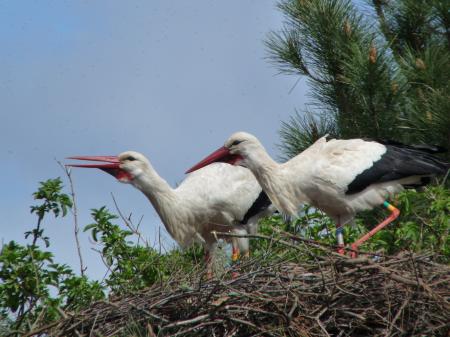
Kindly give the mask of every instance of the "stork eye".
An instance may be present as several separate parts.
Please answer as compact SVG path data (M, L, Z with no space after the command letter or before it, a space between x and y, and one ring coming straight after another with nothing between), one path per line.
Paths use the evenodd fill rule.
M243 142L242 140L235 140L231 145L231 146L235 146Z
M132 156L128 156L126 159L126 160L130 161L134 161L137 159Z

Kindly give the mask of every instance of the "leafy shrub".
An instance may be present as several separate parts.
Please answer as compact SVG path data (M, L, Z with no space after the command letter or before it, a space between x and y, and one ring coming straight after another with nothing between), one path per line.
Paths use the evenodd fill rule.
M62 192L62 181L58 178L41 182L38 190L34 195L36 200L42 201L42 203L31 207L31 213L35 213L38 217L37 224L35 228L25 233L25 237L31 239L31 244L21 245L11 240L1 248L0 255L0 319L3 325L2 329L16 331L20 333L26 331L39 320L47 322L59 317L62 310L68 308L73 309L80 308L94 300L104 298L103 288L98 282L89 280L85 277L76 276L68 265L55 263L53 253L41 248L38 243L41 239L47 249L50 244L49 238L45 236L42 223L47 213L53 213L55 217L65 216L72 205L69 197Z
M389 254L394 254L404 250L419 252L427 251L440 254L444 261L450 261L450 190L444 186L430 186L419 192L412 190L407 190L397 195L394 203L401 213L399 218L382 230L360 247L362 251L379 251ZM317 209L305 207L298 218L290 223L285 221L282 217L278 215L267 218L261 222L260 233L276 237L280 230L291 233L300 234L305 238L313 240L330 245L335 245L336 241L335 232L335 225L331 219ZM373 211L360 213L357 218L354 225L346 225L344 237L347 244L353 242L389 215L385 209L380 208ZM268 243L253 242L253 250L264 249Z
M69 266L55 262L53 254L48 249L51 240L44 235L43 221L48 214L65 217L72 206L70 198L62 192L62 181L58 178L42 182L34 196L42 203L31 207L31 212L37 215L37 226L24 234L32 242L23 246L13 241L4 244L0 252L0 335L20 335L38 325L49 323L71 311L81 310L94 301L105 298L105 294L123 294L147 287L158 282L164 283L177 275L191 273L203 258L203 249L197 246L184 250L175 249L163 255L150 246L140 244L139 233L121 227L115 223L119 218L104 207L92 210L93 222L85 227L85 231L90 231L93 240L101 246L100 254L109 272L102 282L91 280L84 275L76 275ZM362 251L380 251L390 255L404 250L439 253L443 262L450 262L449 234L450 224L450 191L444 186L431 186L418 193L412 189L399 194L394 202L401 211L400 217L361 247ZM326 245L335 245L335 226L332 220L314 208L305 207L297 220L287 221L278 215L261 220L259 234L297 244L289 239L289 232ZM298 261L314 258L311 254L322 254L320 249L302 253L294 249L287 250L275 240L252 240L252 255L263 255L267 262L282 256ZM347 243L353 242L369 229L387 216L386 209L380 209L359 214L354 225L345 226L345 238Z

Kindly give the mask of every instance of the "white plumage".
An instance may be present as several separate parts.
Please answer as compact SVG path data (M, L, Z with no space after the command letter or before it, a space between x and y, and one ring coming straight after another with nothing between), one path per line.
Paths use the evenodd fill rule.
M383 184L376 184L355 195L346 195L347 188L357 175L372 165L373 161L378 160L386 150L383 145L373 142L367 142L358 139L352 140L334 140L328 141L324 138L320 139L305 151L285 163L278 163L271 159L259 141L252 135L240 132L230 137L225 146L230 145L238 138L239 144L229 147L231 154L238 154L242 156L244 164L253 172L263 189L280 212L294 216L298 214L299 208L304 202L321 209L339 223L344 224L350 220L356 212L373 207L383 202L389 192ZM381 194L381 201L373 197ZM401 184L394 184L400 188Z
M381 144L374 142L368 142L360 139L344 140L334 140L327 141L325 137L320 139L305 151L284 164L279 164L282 178L279 180L281 185L293 185L298 196L301 192L306 199L299 198L291 203L298 205L304 201L324 211L340 225L345 224L352 219L357 212L375 207L383 203L386 198L402 189L402 184L395 182L372 184L357 194L346 194L349 185L354 181L357 176L370 167L386 152L386 148ZM297 213L299 209L285 209L289 214L293 215ZM291 200L295 200L295 196L280 196Z
M258 219L271 210L265 209L251 216L245 226L239 224L262 191L257 181L248 169L223 163L217 163L191 174L177 187L173 188L163 179L159 176L145 156L137 152L127 151L116 157L105 157L93 156L71 157L73 159L109 162L107 164L70 165L69 166L99 168L115 176L119 181L131 184L142 192L149 200L160 217L168 232L180 246L186 247L196 242L201 243L209 253L213 253L216 247L217 238L210 232L232 232L244 234L248 231L255 231ZM248 238L233 238L232 242L234 251L238 248L244 253L248 251Z
M296 217L302 203L307 203L327 213L336 223L338 227L351 221L357 212L373 208L384 203L386 199L403 189L403 185L420 185L425 182L421 178L436 174L445 173L448 168L447 164L430 155L434 150L425 146L417 147L404 145L397 143L385 144L374 141L366 141L361 139L341 140L321 138L306 150L285 163L276 163L268 154L256 137L243 131L232 135L226 142L224 147L219 149L188 171L196 170L215 161L232 160L234 156L240 157L246 167L250 169L270 199L279 211ZM385 202L385 206L394 214L387 221L380 224L379 230L398 216L398 209ZM364 237L355 247L368 238Z

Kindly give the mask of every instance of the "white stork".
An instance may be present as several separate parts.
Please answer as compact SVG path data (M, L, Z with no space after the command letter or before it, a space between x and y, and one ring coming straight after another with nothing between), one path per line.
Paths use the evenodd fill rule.
M342 226L353 220L357 212L371 209L382 204L391 212L390 216L365 235L351 245L353 257L361 244L398 217L399 210L387 202L387 198L400 191L405 187L423 185L429 181L429 177L438 174L444 174L450 166L430 154L438 151L426 146L409 146L394 142L384 143L360 139L340 140L334 139L327 141L325 137L319 139L310 147L292 159L282 164L275 162L269 155L256 137L243 131L232 135L223 146L186 172L189 173L214 162L240 159L252 172L274 205L280 212L293 216L297 216L301 203L307 203L323 211L335 221L339 253L344 254L344 243Z
M114 176L121 182L131 184L139 190L148 198L160 217L168 232L181 247L186 247L196 242L203 244L206 252L205 257L209 276L212 257L217 245L217 240L213 232L232 232L243 234L255 232L259 218L267 215L274 210L269 200L252 174L248 169L223 163L212 165L189 175L178 187L173 189L166 181L159 176L145 156L137 152L128 151L116 156L76 156L67 159L95 161L104 162L100 164L71 164L66 166L77 167L98 168ZM233 253L232 257L233 261L237 260L240 252L248 253L248 238L232 238Z

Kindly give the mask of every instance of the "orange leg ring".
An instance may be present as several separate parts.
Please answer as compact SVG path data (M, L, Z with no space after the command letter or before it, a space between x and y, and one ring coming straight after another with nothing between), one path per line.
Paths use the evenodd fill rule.
M232 257L232 262L236 262L239 258L240 254L239 248L233 246L232 250L232 254L231 259Z
M240 255L240 251L238 247L235 247L233 244L232 250L232 254L231 259L232 257L232 263L235 264L239 259ZM231 275L232 279L238 278L239 274L237 271L232 271Z

